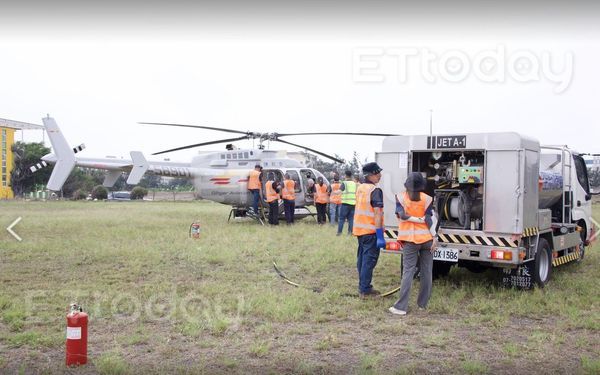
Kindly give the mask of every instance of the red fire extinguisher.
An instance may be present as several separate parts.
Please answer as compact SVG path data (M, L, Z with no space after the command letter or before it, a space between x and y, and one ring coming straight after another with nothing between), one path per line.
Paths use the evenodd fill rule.
M79 305L73 302L70 306L70 310L67 315L67 327L66 350L66 366L79 365L87 364L87 344L88 316Z
M197 239L200 238L200 223L198 222L193 222L190 226L190 237L193 238Z

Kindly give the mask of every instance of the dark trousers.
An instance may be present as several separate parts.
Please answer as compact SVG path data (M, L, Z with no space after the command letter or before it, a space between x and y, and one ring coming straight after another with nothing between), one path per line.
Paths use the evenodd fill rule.
M342 204L340 208L338 222L338 229L337 234L341 234L343 230L344 222L346 219L348 222L348 234L351 234L353 229L353 222L355 209L355 205Z
M327 220L326 215L327 208L327 204L325 203L316 203L317 213L317 220L318 224L325 224Z
M368 293L373 287L371 284L373 272L374 269L377 264L380 252L376 245L377 243L377 239L376 234L368 234L366 235L358 236L357 267L359 278L359 293Z
M253 200L252 205L252 207L255 213L258 213L258 207L260 196L259 189L250 189L249 191L251 192Z
M268 220L269 224L276 225L280 224L279 223L279 205L278 200L274 200L274 201L269 203L269 215Z
M333 225L338 222L339 218L339 213L341 204L329 203L329 214L330 224Z
M283 199L284 205L284 210L286 221L289 225L294 223L294 220L295 200L289 200Z

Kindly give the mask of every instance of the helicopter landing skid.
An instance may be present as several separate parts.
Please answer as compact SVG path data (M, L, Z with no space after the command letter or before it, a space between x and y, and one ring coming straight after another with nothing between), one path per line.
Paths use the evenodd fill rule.
M228 222L230 222L231 218L250 218L257 221L262 225L264 226L265 225L265 221L264 216L262 209L259 209L259 213L258 215L251 210L248 210L244 208L232 208L229 214L228 218Z

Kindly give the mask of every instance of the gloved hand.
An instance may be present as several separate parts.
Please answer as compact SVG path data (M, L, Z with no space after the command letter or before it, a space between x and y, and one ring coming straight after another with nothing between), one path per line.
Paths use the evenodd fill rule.
M380 228L376 229L377 244L376 245L378 249L382 249L381 248L385 249L386 245L386 243L383 232L383 228Z
M420 224L425 223L425 222L424 218L411 216L405 221L407 221Z

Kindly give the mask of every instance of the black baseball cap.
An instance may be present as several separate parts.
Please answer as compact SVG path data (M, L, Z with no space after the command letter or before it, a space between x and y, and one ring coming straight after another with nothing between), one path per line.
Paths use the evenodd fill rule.
M375 162L371 162L366 164L365 164L362 169L363 175L365 176L374 175L380 173L383 169Z

